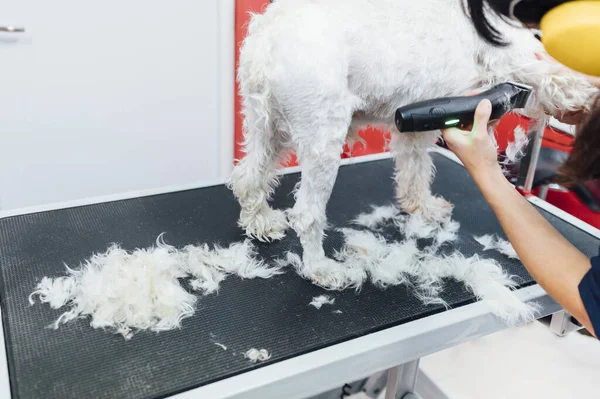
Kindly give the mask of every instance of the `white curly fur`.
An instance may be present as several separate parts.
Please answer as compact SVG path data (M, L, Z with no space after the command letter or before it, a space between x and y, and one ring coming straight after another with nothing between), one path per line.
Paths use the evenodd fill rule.
M319 295L321 296L313 297L313 298L311 302L310 301L309 306L313 306L317 309L320 309L323 305L328 304L334 304L335 300L336 299L329 297L331 296L323 295Z
M537 304L522 302L512 291L517 285L513 278L504 271L499 263L490 259L483 259L476 255L467 258L459 252L455 251L449 255L438 254L436 245L420 250L414 238L401 242L387 242L385 238L375 232L367 230L341 229L345 237L344 247L334 255L338 262L331 272L337 279L335 283L343 287L353 287L359 290L368 279L375 285L382 288L398 285L411 285L414 289L413 293L425 304L435 304L448 306L441 296L444 288L444 279L451 278L464 284L467 289L486 305L489 311L511 326L534 319L538 308ZM278 262L280 266L292 264L304 277L319 281L320 275L307 275L307 267L299 256L288 252L287 258Z
M194 314L197 297L186 291L180 283L180 279L191 278L190 284L193 289L202 291L206 294L218 291L219 283L232 273L242 278L268 278L281 273L280 268L271 267L256 259L254 248L249 240L231 244L228 248L189 245L180 250L163 242L162 235L157 238L156 246L127 251L114 244L106 252L93 255L76 270L67 267L68 276L53 278L44 277L29 298L31 305L35 303L33 298L37 295L42 303L47 303L54 309L69 307L52 325L55 330L62 324L78 318L91 317L90 325L94 328L107 328L129 340L136 330L164 331L180 327L182 320Z
M448 222L453 206L430 192L430 184L435 171L432 160L426 150L435 144L440 132L398 134L393 123L394 112L397 107L421 100L443 96L461 95L475 88L483 88L509 80L525 83L535 88L525 114L545 122L547 112L555 113L584 107L596 90L580 76L566 72L555 64L537 59L535 53L543 53L543 47L531 32L497 20L497 27L513 44L504 48L494 48L478 37L458 0L276 0L261 14L253 14L241 49L238 73L242 106L245 155L234 168L228 184L241 206L239 224L248 236L262 241L281 240L288 225L298 234L303 248L302 273L313 278L317 272L320 284L336 289L340 288L335 261L326 257L322 245L327 220L325 211L337 174L343 145L347 138L355 138L362 127L369 125L381 127L393 132L389 147L395 159L396 200L402 211L418 214L429 224ZM289 150L296 151L302 174L293 209L284 212L270 208L268 201L277 184L277 169Z
M265 349L261 349L259 350L255 348L251 348L251 349L244 353L244 357L248 359L249 359L250 362L255 363L258 361L262 362L270 359L271 358L271 354Z
M529 143L529 139L524 130L521 126L517 126L514 130L514 141L509 141L505 150L506 159L503 164L516 163L524 155L524 151L528 144Z
M496 235L485 235L483 236L475 236L473 237L479 244L483 246L483 251L491 250L495 250L510 258L519 259L519 257L514 248L510 242L501 238Z
M359 214L354 220L353 223L366 227L370 229L374 229L378 228L381 224L393 219L397 218L399 214L399 209L394 205L389 205L385 206L371 206L371 212Z
M435 224L427 223L419 213L407 214L405 215L401 213L397 206L393 205L385 206L371 206L371 211L359 214L353 221L354 224L366 227L371 230L378 230L390 222L408 239L419 238L434 238L435 245L439 247L444 243L454 241L458 238L457 233L461 224L453 220L449 220L442 224L436 223Z
M89 317L93 328L108 328L130 340L136 330L164 331L180 327L182 320L194 314L197 298L185 290L179 280L190 279L191 288L207 295L218 291L220 282L230 275L236 275L242 278L268 278L283 273L282 268L291 263L300 275L328 289L361 288L368 280L380 287L404 284L414 286L417 297L427 304L446 304L439 294L443 291L443 279L449 277L461 281L497 315L509 323L531 319L536 308L521 302L509 290L516 285L498 263L476 257L466 258L458 252L445 256L438 253L441 243L457 239L458 223L451 221L435 228L425 225L419 214L404 215L394 206L375 207L354 219L356 224L367 226L372 230L340 229L345 238L343 247L333 256L336 260L331 268L319 269L313 264L307 264L296 254L288 253L286 259L278 259L272 267L258 258L254 247L249 239L228 246L188 245L181 249L165 244L161 235L153 247L127 251L116 245L110 246L106 252L93 255L76 271L67 267L67 276L54 278L43 277L29 299L32 305L36 295L53 309L68 308L53 324L54 329L71 320ZM493 236L474 237L486 249L496 249L509 256L510 243ZM405 242L389 242L377 232L384 225L396 226L406 237ZM318 309L325 304L334 304L334 298L323 295L314 298L310 304ZM417 245L418 238L433 238L431 245L421 250ZM214 343L226 350L225 345Z

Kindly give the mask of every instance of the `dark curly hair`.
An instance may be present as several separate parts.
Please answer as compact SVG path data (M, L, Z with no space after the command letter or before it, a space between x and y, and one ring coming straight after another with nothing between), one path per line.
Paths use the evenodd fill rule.
M559 170L559 174L557 182L567 186L590 180L600 179L600 94L596 97L590 113L576 128L576 137L569 156Z
M600 178L600 96L597 96L591 108L591 112L583 118L576 128L576 136L571 153L566 161L559 170L559 176L556 182L569 186L586 181ZM505 46L510 45L493 25L488 16L493 13L506 20L509 20L511 0L465 0L466 10L478 34L489 43L496 46ZM524 24L538 24L545 13L556 6L570 1L556 0L521 0L515 7L513 11L515 17Z

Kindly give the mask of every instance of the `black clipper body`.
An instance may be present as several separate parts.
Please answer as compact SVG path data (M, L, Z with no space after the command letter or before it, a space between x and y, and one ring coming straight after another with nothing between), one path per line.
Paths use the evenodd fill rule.
M473 123L475 109L483 99L488 99L492 105L492 112L490 120L495 120L500 118L511 110L525 107L532 91L532 87L526 85L510 82L498 85L482 93L472 96L448 97L423 101L398 108L395 115L395 123L399 132L416 132L429 131L459 126L467 126Z

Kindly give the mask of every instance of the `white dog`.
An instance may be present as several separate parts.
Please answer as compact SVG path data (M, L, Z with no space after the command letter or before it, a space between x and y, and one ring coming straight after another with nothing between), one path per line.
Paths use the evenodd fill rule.
M418 213L430 223L443 223L449 219L453 207L442 198L431 195L430 184L435 169L426 149L435 144L440 132L399 134L394 125L394 112L399 107L417 101L444 96L462 95L474 88L488 87L508 80L525 83L535 88L526 115L537 118L547 113L581 109L596 91L582 78L564 71L558 72L556 64L538 60L534 54L544 52L542 45L530 31L497 20L498 29L513 43L509 47L495 48L479 38L458 0L276 0L263 13L253 15L241 50L238 77L243 105L245 155L235 167L228 185L242 206L239 224L248 236L263 241L282 239L289 224L298 234L303 250L303 268L319 285L333 289L344 288L334 260L326 258L322 243L327 222L326 208L337 174L343 145L348 138L356 138L358 130L368 125L380 126L393 132L390 148L395 158L396 197L400 209L409 213ZM272 209L267 202L276 186L278 168L289 151L295 151L301 168L301 182L297 188L295 206L286 212Z

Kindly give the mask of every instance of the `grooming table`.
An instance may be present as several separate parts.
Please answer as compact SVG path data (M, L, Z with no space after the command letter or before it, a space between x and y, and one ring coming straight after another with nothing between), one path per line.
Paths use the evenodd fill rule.
M53 310L46 304L29 305L28 296L42 276L57 277L65 274L64 263L75 267L94 252L104 252L113 241L128 249L153 245L158 235L165 232L164 241L180 248L186 244L218 242L224 244L245 239L236 224L239 208L231 194L221 183L207 186L120 199L91 201L1 214L0 226L1 306L4 344L0 353L0 397L28 398L154 398L158 397L199 398L289 399L310 397L335 388L339 397L343 385L389 369L388 385L397 385L399 394L413 390L420 357L507 328L465 289L463 284L448 279L442 296L453 309L435 305L424 306L406 285L380 290L369 283L359 292L349 289L342 292L328 292L299 277L293 270L269 279L242 280L232 276L222 283L219 293L200 298L196 314L182 322L182 329L159 333L139 332L128 342L118 335L91 328L87 319L70 322L55 330L47 328L64 310ZM335 227L350 226L349 221L372 205L387 205L393 201L392 160L385 154L347 160L340 170L328 209L328 219ZM482 251L471 235L496 233L503 236L498 222L464 168L446 151L441 149L432 154L438 171L432 188L455 205L453 218L461 223L460 239L452 246L468 256ZM595 255L600 244L598 231L537 199L531 199L542 214L564 235L588 256ZM495 258L522 283L517 293L524 300L536 300L542 307L541 317L559 311L560 307L535 283L520 263L488 250L482 257ZM266 259L281 256L286 250L301 251L297 237L290 231L284 241L258 245L260 256ZM300 177L295 168L285 175L272 203L277 209L293 206L292 189ZM266 349L273 355L267 362L250 363L242 354L250 348ZM318 310L308 305L314 296L326 293L336 300ZM342 245L342 236L331 230L325 242L328 253ZM214 343L227 345L226 351Z

